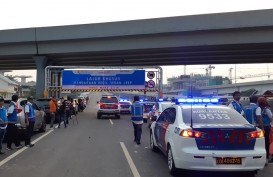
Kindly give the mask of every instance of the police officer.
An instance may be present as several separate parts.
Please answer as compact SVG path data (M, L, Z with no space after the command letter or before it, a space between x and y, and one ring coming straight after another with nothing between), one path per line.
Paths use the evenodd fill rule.
M258 97L253 95L254 96L252 96L248 99L250 99L250 105L249 105L245 107L245 116L247 121L251 124L256 125L257 118L256 111L257 107L258 109L257 103Z
M131 119L133 124L134 130L134 141L139 145L140 143L142 131L143 117L143 106L139 101L139 96L134 96L134 101L132 105L131 106Z
M243 116L244 116L244 112L243 107L241 103L239 101L241 97L240 93L239 91L235 91L233 94L233 96L234 100L228 105L228 107L233 108L235 110Z
M25 113L25 119L27 130L26 129L25 140L25 146L28 147L33 147L34 145L35 144L31 144L31 137L32 135L35 122L35 113L33 105L33 97L31 96L27 98L27 102L24 109Z
M17 150L18 149L22 148L22 144L21 146L20 143L19 139L16 125L17 121L17 113L16 104L18 100L18 95L13 95L12 98L12 100L9 106L7 120L8 118L7 132L7 150L13 150L11 146L12 144L13 141Z
M2 105L4 105L4 99L1 95L0 98L0 155L5 154L2 150L2 143L5 135L7 124L7 113L6 108Z
M272 117L272 113L270 109L269 110L269 105L265 97L259 97L258 100L258 106L259 106L256 110L257 119L257 123L259 127L260 128L264 131L265 135L265 140L266 156L268 160L269 158L269 135L271 127Z

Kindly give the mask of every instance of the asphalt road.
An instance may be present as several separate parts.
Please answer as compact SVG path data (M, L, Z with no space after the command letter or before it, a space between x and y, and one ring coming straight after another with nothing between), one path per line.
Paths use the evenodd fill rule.
M4 156L0 155L0 177L19 177L23 176L34 177L127 177L170 177L168 170L166 157L161 153L152 152L149 146L149 130L144 123L141 145L136 145L133 141L133 130L129 115L122 115L120 120L113 117L105 117L99 120L96 117L96 103L99 99L100 94L94 93L91 98L87 108L77 116L79 123L77 124L71 120L67 128L63 126L59 129L58 128L50 129L48 128L47 132L35 134L33 138L35 145L33 148L24 148L19 150L15 150L7 152ZM193 172L189 172L185 175L181 173L179 176L217 176L237 176L238 174L223 173ZM273 165L268 165L264 170L259 172L256 177L273 177Z

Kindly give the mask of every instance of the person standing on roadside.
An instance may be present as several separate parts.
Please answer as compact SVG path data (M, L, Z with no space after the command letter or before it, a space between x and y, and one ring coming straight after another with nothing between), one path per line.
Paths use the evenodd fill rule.
M55 120L57 109L56 100L54 96L51 98L49 105L50 107L50 115L51 121L50 128L53 128L53 125Z
M66 117L65 112L66 110L65 103L63 98L59 98L61 99L58 101L58 107L57 111L58 117L58 123L59 123L58 127L59 129L62 121L62 120L64 121L64 125L66 129L66 119L65 121Z
M272 113L270 109L269 110L269 105L265 97L259 97L258 100L258 106L259 106L256 110L257 119L257 123L258 127L264 131L265 137L265 142L266 154L266 158L269 159L269 135L271 128L272 117Z
M4 99L1 95L0 98L0 155L6 154L2 151L2 143L5 135L7 124L7 111L5 107L3 106L4 104Z
M238 101L241 99L241 95L239 91L235 91L233 94L233 98L234 100L227 106L235 110L243 116L245 116L244 113L243 107L241 103Z
M26 126L27 130L26 131L25 142L25 146L28 147L33 147L34 145L35 144L31 144L31 137L33 133L33 130L35 122L35 113L33 105L33 97L31 96L27 98L27 102L24 108L25 118Z
M249 105L245 107L245 117L247 121L251 124L256 125L257 116L256 114L256 110L258 107L257 103L258 97L254 95L249 98L250 102L250 104Z
M72 111L71 107L73 107L71 101L70 97L67 97L67 100L65 102L65 108L66 120L66 124L69 124L69 119L71 119L71 111Z
M13 95L12 98L12 100L9 106L7 120L8 118L7 132L7 150L12 150L14 149L11 146L13 141L17 150L18 149L22 148L22 145L21 145L19 140L18 133L16 125L17 121L17 113L16 104L19 98L18 95Z
M134 96L134 101L132 105L131 106L131 119L133 124L134 130L134 141L139 145L140 143L142 131L143 117L143 106L139 101L139 96Z

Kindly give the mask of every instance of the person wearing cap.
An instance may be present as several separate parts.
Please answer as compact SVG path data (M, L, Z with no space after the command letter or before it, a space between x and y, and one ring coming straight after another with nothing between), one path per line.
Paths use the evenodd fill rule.
M31 137L32 135L35 122L35 113L33 105L33 99L35 99L31 96L27 98L27 102L24 108L25 116L26 128L27 128L25 136L25 146L28 147L33 147L34 145L35 144L31 144Z
M7 111L5 107L3 106L4 104L4 99L1 95L0 97L0 155L2 155L5 153L2 150L2 143L5 135L7 124Z
M19 98L16 94L12 96L12 100L9 106L8 110L8 114L7 118L8 120L8 124L6 129L7 137L7 150L13 150L11 146L13 141L17 150L18 149L22 148L22 145L21 145L19 140L17 126L16 127L17 121L17 113L16 104Z

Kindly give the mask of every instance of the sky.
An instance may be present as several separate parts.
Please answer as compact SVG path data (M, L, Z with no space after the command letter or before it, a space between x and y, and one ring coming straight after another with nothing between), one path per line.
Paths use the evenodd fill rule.
M142 19L189 15L215 13L241 11L263 9L273 9L273 0L185 0L0 0L0 30L22 28L69 25L78 24L96 23ZM241 76L249 75L249 68L253 68L256 72L251 74L265 73L270 71L273 66L269 64L260 64L258 65L236 65L236 77ZM184 73L184 66L164 66L164 83L166 83L167 77L170 77L180 75ZM216 67L212 71L212 75L218 75L229 76L229 69L233 67L233 77L235 77L235 65L213 65ZM194 73L205 74L205 69L208 65L197 65L195 66L187 66L187 74ZM27 75L31 75L32 77L26 81L36 80L36 71L27 71ZM26 75L26 71L15 71L7 74L18 75ZM245 82L251 79L239 79L236 82ZM253 77L252 79L268 79L268 77Z

